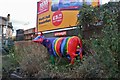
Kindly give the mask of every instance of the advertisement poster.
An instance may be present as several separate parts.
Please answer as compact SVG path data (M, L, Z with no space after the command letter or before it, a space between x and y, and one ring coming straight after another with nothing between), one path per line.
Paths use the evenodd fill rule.
M51 8L51 12L52 11L62 10L60 11L64 10L78 10L82 7L83 3L82 1L84 0L53 0Z
M45 31L57 29L71 27L76 26L77 21L77 17L81 7L82 7L83 3L83 0L40 0L37 4L37 25L38 31ZM88 5L94 5L92 6L100 5L98 4L99 0L84 0L87 2L84 2Z

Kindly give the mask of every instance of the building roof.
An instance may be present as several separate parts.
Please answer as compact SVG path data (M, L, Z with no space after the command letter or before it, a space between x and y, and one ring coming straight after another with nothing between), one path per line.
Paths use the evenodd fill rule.
M7 17L4 17L0 16L0 18L1 18L6 21L8 20Z

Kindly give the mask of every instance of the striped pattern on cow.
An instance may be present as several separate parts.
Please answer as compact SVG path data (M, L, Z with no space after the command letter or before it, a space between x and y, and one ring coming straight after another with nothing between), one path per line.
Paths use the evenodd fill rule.
M61 38L57 38L53 41L52 46L52 48L54 56L60 56L58 57L66 56L66 55L68 51L67 47L68 49L68 46L69 40L73 38L71 37L63 37Z

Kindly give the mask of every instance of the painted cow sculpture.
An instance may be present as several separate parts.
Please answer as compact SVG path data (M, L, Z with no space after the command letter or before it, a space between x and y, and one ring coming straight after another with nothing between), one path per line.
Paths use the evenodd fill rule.
M49 51L53 64L54 62L54 58L53 60L54 56L65 57L66 57L71 60L71 64L74 64L74 59L78 56L80 56L80 61L82 58L82 40L80 40L77 36L67 37L53 38L46 38L42 35L40 35L38 36L32 41L43 44L48 50L48 53ZM79 45L79 49L78 47Z

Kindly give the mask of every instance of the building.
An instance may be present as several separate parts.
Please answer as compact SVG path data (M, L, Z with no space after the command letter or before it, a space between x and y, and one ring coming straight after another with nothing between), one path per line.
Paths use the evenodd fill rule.
M16 41L19 41L24 40L24 30L23 29L19 29L17 30L16 31Z
M0 35L1 43L3 44L5 39L5 35L4 31L7 26L8 22L7 18L5 17L0 16Z
M4 17L0 16L0 34L1 42L2 44L6 44L7 46L8 42L8 39L11 39L12 37L12 33L13 29L12 22L10 22L10 14L8 14L7 17Z
M31 29L23 30L25 29L20 29L16 30L16 41L29 40L31 40L37 36L38 35L34 32L36 32L36 28L29 28Z
M30 28L32 29L28 29L24 31L24 39L27 40L31 40L37 36L35 33L35 28Z

